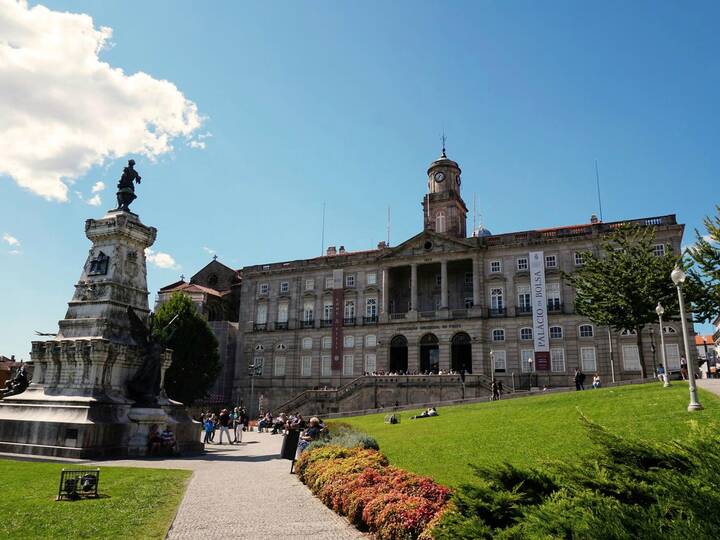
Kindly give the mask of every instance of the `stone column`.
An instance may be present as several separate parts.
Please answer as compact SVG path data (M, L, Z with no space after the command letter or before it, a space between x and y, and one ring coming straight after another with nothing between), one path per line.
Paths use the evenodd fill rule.
M418 300L417 277L417 273L418 265L414 262L411 266L411 298L410 311L418 311Z
M480 278L480 274L482 270L480 263L480 259L477 254L473 256L472 263L473 272L472 276L473 298L473 306L477 308L481 306L481 295Z
M382 268L382 289L381 310L381 314L387 315L389 311L389 268Z
M440 309L448 309L448 287L447 264L447 260L441 260L441 292Z

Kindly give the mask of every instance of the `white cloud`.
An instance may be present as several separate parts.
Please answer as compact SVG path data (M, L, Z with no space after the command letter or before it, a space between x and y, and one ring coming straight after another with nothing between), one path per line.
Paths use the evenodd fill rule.
M0 0L0 141L0 175L9 175L21 186L50 200L64 201L68 200L68 185L92 167L127 154L139 154L151 159L171 151L173 138L180 137L189 140L203 122L196 105L182 94L172 82L155 79L142 71L129 75L99 59L100 51L109 47L112 30L107 27L96 28L91 17L85 14L54 11L40 5L29 8L26 0Z
M170 254L162 252L156 252L152 249L148 248L145 253L148 262L159 268L164 269L179 269L180 267L175 260Z
M199 149L205 149L206 147L206 143L202 141L192 140L188 143L188 147Z
M88 205L95 206L99 206L103 203L99 194L96 194L86 201Z
M8 252L12 255L18 255L22 252L20 250L14 249L12 250L11 250Z
M2 235L2 240L10 246L18 247L19 248L21 244L20 243L20 242L17 238L6 232Z
M104 182L100 181L98 181L92 186L91 191L93 194L98 193L104 190L106 186L105 186Z
M206 246L203 246L203 250L210 255L215 255L215 250L210 248Z

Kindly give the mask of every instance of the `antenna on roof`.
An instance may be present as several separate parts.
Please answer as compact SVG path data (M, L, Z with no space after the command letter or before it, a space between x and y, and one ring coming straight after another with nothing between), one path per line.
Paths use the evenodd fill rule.
M447 140L444 129L443 127L442 140L442 152L441 157L446 158L446 138Z
M603 222L603 214L601 198L600 184L598 164L597 158L595 161L596 177L597 193L599 208L600 217L600 221Z
M477 203L477 197L475 191L473 194L473 229L472 236L476 236L477 230L476 221L477 223L477 211L476 207Z
M322 211L322 222L321 243L321 256L325 255L324 254L324 246L325 224L325 212L326 204L327 203L323 202Z
M390 245L390 240L391 220L391 210L390 206L388 206L387 215L387 242L388 248Z

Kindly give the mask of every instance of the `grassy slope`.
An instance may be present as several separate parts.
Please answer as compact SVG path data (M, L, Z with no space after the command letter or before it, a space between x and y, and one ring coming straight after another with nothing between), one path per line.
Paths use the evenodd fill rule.
M655 439L678 438L688 431L691 418L699 422L720 421L720 399L702 390L699 398L707 410L693 413L687 413L688 387L678 382L668 390L657 384L637 385L532 397L503 401L442 408L439 417L410 421L413 412L403 412L401 423L396 425L383 424L383 415L372 415L343 419L376 438L382 450L394 465L429 476L446 485L455 486L472 478L468 463L488 465L505 461L518 465L533 465L548 459L572 459L590 447L578 419L580 413L621 435Z
M60 471L66 464L42 463L0 460L0 538L27 539L90 538L96 539L125 538L136 540L164 538L182 498L191 471L135 468L101 467L99 490L102 498L71 502L54 500L58 490Z

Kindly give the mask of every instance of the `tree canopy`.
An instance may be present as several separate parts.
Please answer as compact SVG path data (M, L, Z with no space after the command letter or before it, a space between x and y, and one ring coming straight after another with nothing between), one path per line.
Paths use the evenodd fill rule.
M664 305L668 319L678 312L677 292L670 278L670 273L678 261L678 256L674 254L670 245L666 245L663 254L655 253L654 246L656 246L654 228L628 225L619 228L602 240L597 253L589 251L582 253L584 264L574 272L565 275L576 291L575 310L597 324L611 327L615 331L636 330L641 371L643 378L647 374L642 345L642 331L644 326L657 322L656 306L659 301Z
M694 263L694 267L689 270L689 278L687 282L688 296L692 301L694 317L697 322L711 321L720 314L720 204L716 208L717 215L713 217L705 217L704 222L707 234L703 236L698 230L695 231L696 239L696 244L687 250Z
M172 363L165 373L164 387L168 397L188 405L207 396L209 390L215 381L220 369L217 339L205 319L200 315L189 297L181 293L174 293L169 300L161 305L155 313L154 332L167 340L167 346L173 350ZM177 314L177 318L169 328L168 325Z

